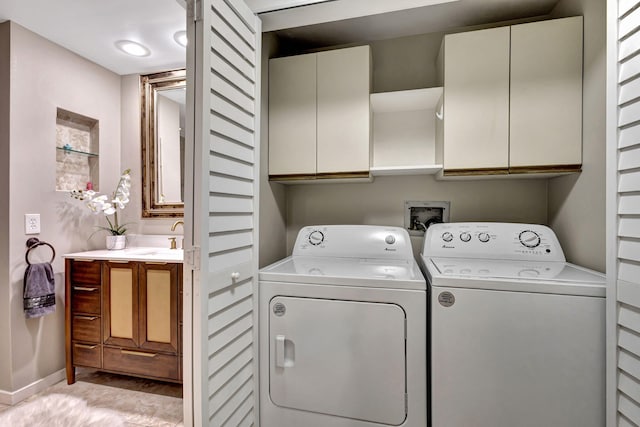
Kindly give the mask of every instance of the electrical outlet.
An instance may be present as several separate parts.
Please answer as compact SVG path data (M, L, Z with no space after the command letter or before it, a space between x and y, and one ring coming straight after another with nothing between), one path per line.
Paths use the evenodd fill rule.
M30 234L39 234L41 230L40 223L40 214L25 214L25 234L29 235Z

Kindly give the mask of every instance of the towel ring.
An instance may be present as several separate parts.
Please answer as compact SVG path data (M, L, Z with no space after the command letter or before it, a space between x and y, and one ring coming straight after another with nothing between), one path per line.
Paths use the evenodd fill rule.
M46 242L38 240L40 239L33 237L27 240L26 245L28 249L25 255L25 260L28 265L31 265L29 258L29 253L34 249L39 246L43 246L43 245L47 246L51 249L52 253L52 257L50 263L54 261L56 253L54 247L50 244Z

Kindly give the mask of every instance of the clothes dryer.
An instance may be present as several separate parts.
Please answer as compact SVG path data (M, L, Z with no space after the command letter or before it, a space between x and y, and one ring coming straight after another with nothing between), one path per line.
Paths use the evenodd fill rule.
M430 285L431 343L430 366L431 414L433 427L535 427L546 426L579 427L600 427L605 425L605 279L603 275L566 262L561 246L552 230L542 225L493 223L449 223L432 225L427 231L424 242L421 265Z
M426 283L413 256L409 236L405 229L393 227L333 225L305 227L299 232L292 255L261 270L259 275L260 325L260 427L376 427L391 426L425 427L427 420L426 349Z

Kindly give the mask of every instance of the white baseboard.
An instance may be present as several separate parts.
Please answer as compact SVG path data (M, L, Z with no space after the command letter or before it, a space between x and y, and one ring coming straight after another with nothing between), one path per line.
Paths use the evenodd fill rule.
M12 406L33 395L61 381L65 378L65 369L62 369L51 374L46 377L36 381L14 392L8 392L0 389L0 404Z

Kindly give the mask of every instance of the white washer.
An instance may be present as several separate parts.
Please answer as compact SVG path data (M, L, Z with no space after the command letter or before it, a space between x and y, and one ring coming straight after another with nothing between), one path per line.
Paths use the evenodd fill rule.
M292 255L261 270L260 275L260 427L375 427L392 426L425 427L427 414L426 341L426 283L413 256L409 236L406 230L396 227L335 225L306 227L299 232Z
M601 274L567 263L556 236L550 228L540 225L493 223L450 223L431 225L425 236L421 265L430 285L431 343L430 369L431 413L433 427L603 427L605 423L605 277Z

